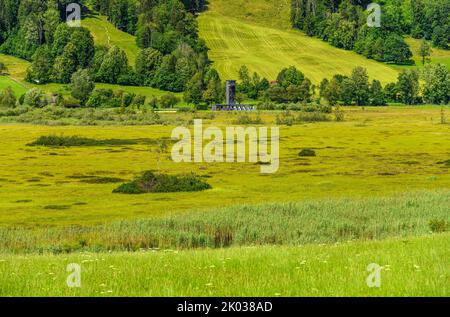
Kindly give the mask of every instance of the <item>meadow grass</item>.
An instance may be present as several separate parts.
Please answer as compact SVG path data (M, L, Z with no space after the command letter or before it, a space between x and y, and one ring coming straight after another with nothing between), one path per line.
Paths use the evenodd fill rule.
M449 233L417 238L407 238L374 242L347 242L331 245L311 245L299 247L252 247L215 250L167 251L150 250L133 253L90 253L86 252L63 255L28 255L24 256L0 255L0 296L228 296L436 296L450 296L450 277L448 251L450 247ZM66 282L68 275L66 267L70 263L81 264L81 288L68 288ZM372 262L382 266L380 288L369 288L366 281L369 275L367 268Z
M304 123L291 126L280 125L280 168L277 173L266 175L260 173L260 165L252 163L174 163L170 156L170 148L164 153L159 152L156 142L141 142L137 144L66 147L26 146L42 136L77 136L97 140L133 140L170 138L173 128L178 125L189 125L194 118L204 118L204 127L215 126L222 128L233 125L240 113L203 113L160 114L166 125L136 126L66 126L48 126L13 124L0 124L0 226L57 226L99 224L109 221L162 217L169 214L184 213L188 210L214 209L234 205L249 205L288 201L299 201L324 198L361 198L391 196L401 193L428 190L448 190L450 186L449 165L443 163L450 159L449 124L440 124L440 107L417 107L345 108L345 121ZM148 194L129 197L112 193L117 184L95 184L81 183L74 175L118 178L130 181L147 169L169 174L193 173L207 178L212 189L200 193ZM264 125L276 125L277 112L262 112L251 116L259 116ZM299 152L305 148L313 149L316 157L299 157ZM44 209L50 205L70 206L62 210Z
M210 50L209 55L214 62L214 66L224 79L237 78L239 68L243 65L247 65L251 72L255 71L271 80L275 80L278 73L283 67L296 66L317 85L324 78L328 78L336 74L350 75L353 68L360 66L367 68L369 76L373 79L378 79L384 84L397 81L398 71L388 65L368 59L354 52L338 49L319 39L309 37L299 31L293 30L290 25L289 14L290 2L286 0L281 1L269 0L237 1L211 0L206 11L199 16L200 37L204 38Z
M0 252L25 253L35 252L44 253L65 253L82 250L97 251L137 251L141 249L158 248L166 249L217 248L236 246L279 245L300 245L316 243L332 243L353 240L377 240L395 237L425 235L429 233L450 231L450 192L428 192L399 195L393 198L349 199L306 201L294 203L278 203L255 205L247 205L187 213L182 215L166 216L160 219L131 220L90 227L76 225L64 228L46 228L34 229L0 228ZM72 206L50 205L47 209L64 210ZM83 179L80 174L79 179L95 182L95 178Z

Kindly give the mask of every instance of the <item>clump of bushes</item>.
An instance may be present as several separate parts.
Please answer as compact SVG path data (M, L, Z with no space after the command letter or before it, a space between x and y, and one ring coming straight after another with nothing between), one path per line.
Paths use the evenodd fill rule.
M31 146L43 146L58 147L83 146L94 146L117 145L132 145L137 143L133 140L121 140L117 139L101 140L92 139L78 136L64 136L51 135L47 136L41 136L35 141L26 145Z
M301 112L298 117L297 120L300 122L323 122L330 121L330 119L326 113L320 112Z
M445 221L447 220L439 219L434 219L429 221L429 226L432 232L436 233L440 233L448 231L450 226L449 222Z
M234 124L248 125L252 124L255 125L263 124L263 121L259 115L259 114L256 116L251 116L247 114L242 114L244 115L240 115L233 123Z
M299 156L302 157L314 157L316 156L316 152L312 149L308 148L306 148L302 149L299 153Z
M142 176L128 183L124 183L114 190L113 193L132 194L157 193L182 192L190 192L207 190L212 188L209 184L200 179L201 178L193 174L187 175L179 175L179 176L163 174L155 174L150 171L145 171Z

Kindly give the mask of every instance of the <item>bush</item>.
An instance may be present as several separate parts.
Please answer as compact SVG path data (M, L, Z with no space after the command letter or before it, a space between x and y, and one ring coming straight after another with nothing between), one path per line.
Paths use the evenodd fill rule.
M116 96L115 95L111 89L95 89L92 93L86 105L89 107L95 107L93 108L102 107L106 107L110 108L115 107L120 107L121 103L121 99Z
M301 113L300 113L297 119L298 121L303 122L321 122L330 121L329 116L328 118L327 114L320 112L303 112Z
M161 95L159 102L162 108L173 108L180 100L173 94L167 94L162 96Z
M434 219L429 222L429 226L432 232L437 233L447 232L450 226L448 221L441 219Z
M299 152L299 156L302 157L315 157L316 155L315 151L309 148L305 148L303 149Z
M241 115L232 123L237 124L248 125L252 124L256 125L261 124L263 124L263 122L260 116L258 115L255 117L253 117L247 114L242 114L244 115Z
M37 88L31 88L25 95L24 100L24 104L33 107L38 108L42 108L49 104L47 96L39 89Z
M185 192L203 191L212 188L210 185L203 181L198 176L192 175L183 175L177 176L162 174L155 174L150 171L145 171L142 176L131 182L123 184L113 191L113 193L134 194L154 193Z
M8 86L2 91L4 92L0 92L0 106L11 108L15 107L17 99L16 101L16 98L14 92L10 86Z
M119 146L128 145L133 145L137 142L133 140L110 139L104 140L99 140L93 139L77 136L62 136L50 135L48 136L41 136L35 141L26 145L31 146L46 146L57 147L84 146L111 146L115 145Z

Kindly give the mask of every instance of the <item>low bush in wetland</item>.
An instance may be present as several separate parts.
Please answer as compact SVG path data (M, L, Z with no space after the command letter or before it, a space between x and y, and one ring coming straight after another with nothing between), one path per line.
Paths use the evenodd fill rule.
M259 205L245 205L167 216L163 218L124 221L96 226L74 226L62 228L37 228L32 229L0 228L0 252L69 252L79 250L99 251L116 250L136 251L142 248L217 248L231 246L277 245L301 245L315 243L324 243L347 242L351 240L366 240L425 235L430 233L430 226L433 232L448 231L450 196L448 192L433 192L399 195L395 198L347 199L310 201L295 203L267 203ZM54 206L54 212L64 212L64 207Z
M448 231L450 227L450 223L447 221L443 219L433 219L429 221L429 226L431 230L431 231L437 233L444 232Z
M202 180L197 176L192 174L190 175L177 175L155 174L150 171L145 171L142 176L128 183L123 184L113 191L113 193L134 194L155 193L167 192L165 193L174 192L186 192L201 191L211 189L211 186Z
M38 146L61 147L84 146L97 146L126 145L130 145L137 144L137 142L133 140L123 140L117 139L99 140L78 136L48 135L50 136L41 136L35 141L26 145L31 146Z
M305 148L303 149L299 152L299 156L302 157L314 157L316 156L316 152L313 150L309 148Z
M255 116L252 116L248 114L244 114L239 116L233 122L233 124L240 125L259 125L264 123L259 114Z
M325 113L321 112L302 112L298 115L297 120L299 122L323 122L330 121L330 120L329 116Z

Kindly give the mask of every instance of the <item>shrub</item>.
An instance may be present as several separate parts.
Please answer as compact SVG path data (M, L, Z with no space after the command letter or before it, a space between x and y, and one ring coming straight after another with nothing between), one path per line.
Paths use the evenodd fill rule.
M173 94L167 94L162 96L161 95L159 102L162 108L173 108L180 100Z
M315 151L309 148L305 148L303 149L299 152L299 156L302 157L315 157L316 155Z
M186 192L201 191L213 188L197 176L193 175L181 175L177 176L162 174L155 174L150 171L145 171L142 176L129 183L124 183L114 190L113 193L134 194L138 194L163 192L167 193L172 192Z
M298 121L303 122L321 122L330 121L330 120L326 113L318 112L304 112L300 113L297 119Z
M429 221L429 226L432 232L437 233L445 232L448 231L450 224L446 220L440 219L434 219Z
M15 107L17 99L16 101L16 98L14 92L10 86L8 86L2 91L4 92L0 92L0 106L11 108Z
M123 140L117 139L99 140L93 139L77 136L61 136L51 135L49 136L41 136L35 141L26 145L31 146L44 146L59 147L66 146L64 147L77 146L110 146L115 145L119 146L128 145L133 145L137 142L133 140Z
M47 97L40 89L36 88L31 88L25 95L24 100L24 104L32 107L39 108L45 107L48 103L48 99Z
M86 105L89 107L96 107L94 108L101 107L119 107L121 104L121 100L115 96L112 90L110 89L95 89L90 96L89 100L88 100Z
M276 120L276 124L279 125L284 125L291 126L296 123L296 121L294 117L289 111L286 111L281 114L282 115L277 115Z
M253 124L257 125L259 124L263 124L263 122L260 116L258 115L255 117L253 117L247 114L242 114L244 115L241 115L232 123L237 124L248 125Z
M343 122L345 120L345 116L344 111L340 108L342 107L338 106L335 109L334 113L335 117L335 120L338 122Z

